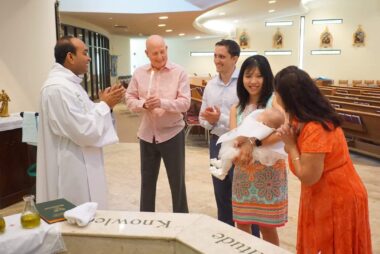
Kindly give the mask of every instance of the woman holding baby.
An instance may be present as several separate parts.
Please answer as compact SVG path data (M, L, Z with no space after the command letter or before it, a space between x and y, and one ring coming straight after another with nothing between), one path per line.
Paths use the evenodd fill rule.
M341 121L339 116L328 100L320 91L308 74L294 66L290 66L277 73L275 80L275 90L276 100L289 116L289 124L284 125L278 130L278 134L285 143L285 149L288 154L290 168L294 174L301 182L301 191L298 220L297 241L297 253L318 253L367 254L372 253L368 206L368 198L366 189L355 169L351 160L347 144L341 125Z
M258 140L243 138L239 138L237 143L241 150L238 158L234 161L235 165L233 180L232 195L233 217L237 227L242 230L250 233L252 223L260 226L260 230L263 239L276 245L279 245L279 239L276 228L284 225L287 221L288 204L286 167L284 159L280 159L271 165L264 165L258 160L251 160L253 148L263 145L272 144L281 140L277 135L273 134L263 140ZM274 89L273 85L274 77L269 63L265 57L260 55L255 55L246 59L242 65L237 82L237 94L239 99L239 103L231 108L230 121L230 129L233 129L240 125L244 118L252 112L258 109L270 108L277 105L273 102L273 95ZM283 112L280 112L277 119L272 119L280 125L284 122L284 117ZM280 126L270 126L277 128Z

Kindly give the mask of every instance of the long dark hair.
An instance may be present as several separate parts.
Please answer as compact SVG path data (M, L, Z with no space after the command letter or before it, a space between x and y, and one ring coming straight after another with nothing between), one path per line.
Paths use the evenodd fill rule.
M247 58L243 63L241 67L237 82L237 95L239 99L238 107L243 111L247 105L249 101L249 92L245 89L243 81L244 73L253 69L258 68L260 72L263 77L263 83L258 101L257 108L265 108L268 101L271 96L272 96L274 88L273 85L274 77L270 65L268 61L264 56L260 55L255 55Z
M326 97L321 92L309 75L304 71L294 66L289 66L280 71L275 78L275 90L280 96L284 106L284 110L289 113L292 117L296 117L301 122L306 122L315 121L320 123L325 130L331 130L328 125L328 123L332 123L335 128L341 125L341 121L339 116Z

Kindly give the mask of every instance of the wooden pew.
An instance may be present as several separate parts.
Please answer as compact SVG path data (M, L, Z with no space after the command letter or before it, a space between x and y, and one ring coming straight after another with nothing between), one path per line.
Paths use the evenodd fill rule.
M380 158L380 133L379 128L380 118L380 114L341 108L336 108L337 112L342 116L343 120L342 127L347 138L348 143L350 150L365 154L373 157Z
M369 100L363 99L358 99L353 97L343 96L325 95L330 101L333 100L337 101L346 102L357 104L367 105L380 107L380 101Z
M331 86L317 86L321 89L322 88L327 90L332 89L333 89L337 92L352 94L357 94L370 93L374 93L379 94L380 92L380 88L376 88L366 87L367 88L359 87L361 88L355 87L349 87Z
M325 96L329 96L329 95L349 98L353 99L357 99L375 101L379 101L380 103L380 94L378 95L368 95L354 94L350 94L346 93L338 92L334 89L325 88L323 87L318 88L320 89L321 93L325 95Z
M346 90L348 91L352 91L354 93L358 91L380 91L380 87L378 86L349 86L331 85L318 85L317 83L318 87L320 87L333 88Z
M338 96L344 96L352 98L365 100L380 101L380 96L361 95L357 94L348 94L336 92L336 93L332 94Z
M360 104L349 102L344 102L336 100L331 100L330 98L330 103L332 104L335 109L340 108L347 109L355 111L360 111L373 113L380 114L380 106L375 106Z

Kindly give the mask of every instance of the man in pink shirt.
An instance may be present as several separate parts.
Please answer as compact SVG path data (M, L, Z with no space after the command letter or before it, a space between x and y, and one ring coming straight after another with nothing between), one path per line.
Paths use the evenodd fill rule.
M126 99L127 107L133 111L142 113L142 120L138 132L138 136L140 140L141 178L141 188L140 211L155 211L156 185L160 166L161 158L163 158L167 173L172 195L173 212L180 212L187 213L188 209L185 184L185 147L184 128L185 124L182 113L189 109L191 99L190 88L188 77L183 68L175 64L168 62L167 55L167 47L163 38L157 35L152 35L147 39L145 52L151 63L136 69L130 82L126 94Z

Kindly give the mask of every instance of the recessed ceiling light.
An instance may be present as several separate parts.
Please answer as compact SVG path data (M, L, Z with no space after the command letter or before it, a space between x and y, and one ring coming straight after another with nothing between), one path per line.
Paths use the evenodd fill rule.
M269 4L273 4L276 3L276 0L269 0L268 2Z
M200 39L202 37L200 36L196 36L195 39Z
M237 23L239 22L239 20L235 20L232 22Z
M172 32L174 30L170 29L168 29L164 31L168 32Z
M272 13L276 11L273 9L271 9L267 12Z
M220 11L219 16L223 16L227 13L224 12L221 12Z
M161 20L168 19L168 16L160 16L159 19Z
M180 33L177 35L182 36L186 35L184 34L186 33Z
M158 27L165 27L167 25L165 24L158 24Z
M120 25L116 24L112 27L120 29L127 29L129 28L125 25Z

